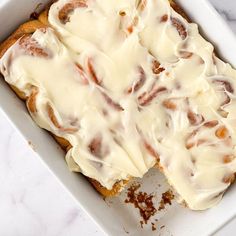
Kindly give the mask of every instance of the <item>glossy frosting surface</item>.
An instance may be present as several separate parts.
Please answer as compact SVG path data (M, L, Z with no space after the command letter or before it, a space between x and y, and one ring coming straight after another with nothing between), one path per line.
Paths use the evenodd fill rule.
M170 183L191 209L200 210L214 206L221 198L223 193L230 184L236 169L235 151L236 135L235 131L236 119L235 103L236 71L215 56L213 46L200 36L197 24L191 24L173 10L167 0L138 1L132 0L86 0L59 0L50 7L49 20L52 28L38 30L30 37L23 37L9 49L0 61L0 70L7 82L15 86L29 96L28 107L38 125L69 141L73 147L66 153L66 159L72 171L80 171L85 175L95 179L110 190L117 181L134 177L141 177L158 162Z

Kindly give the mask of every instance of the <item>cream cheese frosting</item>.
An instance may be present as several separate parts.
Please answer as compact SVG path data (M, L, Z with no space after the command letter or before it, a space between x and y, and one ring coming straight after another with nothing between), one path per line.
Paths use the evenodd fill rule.
M230 184L236 169L235 149L236 139L236 114L235 107L236 71L215 56L213 46L200 35L196 24L189 23L171 8L168 0L128 0L59 0L51 6L48 17L51 28L37 30L32 36L19 39L5 54L0 61L0 70L9 84L13 85L30 97L36 108L30 111L32 116L39 126L69 141L72 146L65 156L71 170L78 171L91 178L95 179L110 190L116 182L134 177L141 177L158 162L169 182L192 210L201 210L209 208L217 204Z

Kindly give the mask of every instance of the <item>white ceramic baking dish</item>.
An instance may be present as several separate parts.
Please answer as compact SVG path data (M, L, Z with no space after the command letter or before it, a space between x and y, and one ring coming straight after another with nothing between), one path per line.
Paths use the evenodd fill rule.
M93 189L85 178L81 175L69 172L64 160L64 154L49 134L37 127L30 117L23 102L21 102L9 88L2 79L0 81L0 107L9 119L19 131L25 139L30 140L39 157L71 194L81 207L94 219L105 233L116 236L125 235L127 231L131 235L149 235L200 236L212 234L224 225L236 215L236 207L235 203L236 195L236 185L232 186L219 205L207 211L201 212L193 212L174 203L166 210L158 213L150 220L157 225L157 231L151 231L150 224L141 229L139 222L140 218L137 210L130 205L124 204L125 192L119 198L109 199L106 203L98 193ZM200 24L202 31L207 38L216 45L219 53L225 59L236 67L236 41L233 34L225 23L206 0L178 0L177 2L184 8L192 20ZM34 10L38 3L46 3L46 0L0 0L0 40L4 39L8 35L22 22L29 18L30 13ZM158 205L161 193L169 188L162 175L156 171L152 171L142 180L144 190L150 193L155 192L155 205Z

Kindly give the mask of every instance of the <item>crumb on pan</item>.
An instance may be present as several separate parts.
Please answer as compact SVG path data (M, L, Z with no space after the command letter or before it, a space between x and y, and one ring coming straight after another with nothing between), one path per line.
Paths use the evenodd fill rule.
M167 191L163 193L162 192L162 196L161 201L160 201L158 210L160 211L165 209L165 207L168 203L168 205L172 205L172 201L174 198L175 197L172 190L169 190Z
M30 141L28 141L28 145L32 148L32 150L36 152L36 150L32 142Z
M134 183L128 188L127 193L127 198L125 199L125 203L130 203L134 205L134 207L138 209L141 217L140 224L142 228L143 226L143 225L148 223L149 219L157 212L156 208L154 206L153 199L154 195L152 194L147 194L146 192L138 191L136 191L140 188L140 184L136 184Z

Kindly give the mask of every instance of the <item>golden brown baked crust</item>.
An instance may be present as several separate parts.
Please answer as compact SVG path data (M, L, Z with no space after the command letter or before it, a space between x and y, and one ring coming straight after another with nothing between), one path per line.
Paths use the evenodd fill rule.
M48 7L39 15L38 19L39 21L46 25L49 25L48 17L49 7Z
M19 27L13 34L0 44L0 59L8 49L9 48L19 39L24 36L26 36L34 33L37 29L44 28L49 26L48 17L48 8L42 12L39 16L37 20L32 20L25 23L20 26ZM117 195L122 189L124 185L126 185L129 181L127 180L121 181L115 184L111 190L109 190L101 185L98 181L94 180L95 179L88 178L89 182L94 186L97 191L105 197L109 197ZM11 88L17 95L21 100L25 101L28 109L30 113L36 109L35 107L34 98L37 94L38 93L33 93L28 97L26 96L24 92L19 90L19 89L12 85L10 85ZM68 140L50 133L64 151L67 151L72 147Z
M89 180L92 185L94 186L97 191L105 197L111 197L115 196L121 192L125 185L127 185L131 180L132 179L128 180L123 180L118 182L114 184L113 188L110 190L109 190L103 186L97 181L95 179L91 179L91 177Z
M38 17L38 19L32 20L20 25L18 29L8 38L0 44L0 59L8 49L10 47L19 39L24 36L29 35L33 33L38 29L47 27L50 25L48 21L48 17L49 5ZM90 182L100 194L101 194L105 197L109 197L117 195L122 190L124 186L128 184L130 180L123 180L116 183L111 190L109 190L103 186L97 181L93 179L89 178L88 179ZM32 94L28 97L22 91L11 85L10 86L20 99L24 100L30 113L35 110L34 96L38 93ZM61 147L63 150L67 151L72 147L68 140L62 138L50 133ZM169 0L172 8L181 15L188 20L189 19L180 6L172 0ZM156 169L163 170L157 162Z
M189 22L190 22L190 19L189 18L182 8L173 0L169 0L171 7L179 14L183 17Z
M45 25L41 22L38 20L32 20L23 24L8 38L0 44L0 58L2 57L9 47L13 45L18 39L25 35L30 34L31 34L37 30L37 29L45 27L47 25Z

